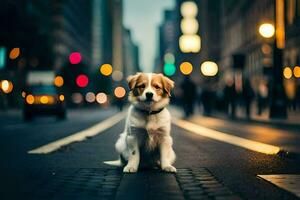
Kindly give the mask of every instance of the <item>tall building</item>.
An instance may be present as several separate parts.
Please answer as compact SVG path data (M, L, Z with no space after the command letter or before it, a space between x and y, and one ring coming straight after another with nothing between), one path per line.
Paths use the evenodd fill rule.
M112 26L112 35L113 39L112 46L113 50L112 63L114 69L119 71L123 71L123 50L122 46L123 42L122 36L123 38L123 1L121 0L112 0L113 4L112 5L112 17L113 21Z
M92 58L91 52L92 46L92 39L92 5L93 5L91 0L85 1L56 0L52 1L53 11L53 24L54 22L53 33L54 38L53 41L53 46L55 57L55 61L54 66L56 70L67 64L69 56L71 52L80 52L82 56L82 64L89 66L93 63L90 62Z
M175 11L176 10L166 10L164 13L164 18L162 23L159 27L158 32L159 30L158 36L159 34L158 46L159 52L158 50L157 66L155 66L155 71L158 72L163 72L164 62L164 57L167 53L171 54L175 56L177 52L178 45L176 41L178 41L178 34L177 27L178 17Z
M112 2L109 0L93 0L93 8L92 14L93 12L92 25L92 65L91 70L93 71L97 70L98 72L98 69L101 64L108 63L112 64L112 23L113 21L112 16L113 12L112 7Z
M124 66L123 72L123 76L126 77L140 71L139 60L139 49L138 47L134 42L132 38L131 31L128 29L124 28L123 39L123 68Z

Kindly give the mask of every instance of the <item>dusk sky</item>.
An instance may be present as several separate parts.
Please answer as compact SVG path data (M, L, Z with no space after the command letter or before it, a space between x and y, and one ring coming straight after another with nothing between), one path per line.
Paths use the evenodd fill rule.
M163 19L163 10L174 7L174 0L150 0L152 1L144 0L124 0L124 23L126 27L131 29L132 31L134 41L139 45L140 49L140 64L143 71L150 72L153 68L155 56L157 55L158 49L158 27Z

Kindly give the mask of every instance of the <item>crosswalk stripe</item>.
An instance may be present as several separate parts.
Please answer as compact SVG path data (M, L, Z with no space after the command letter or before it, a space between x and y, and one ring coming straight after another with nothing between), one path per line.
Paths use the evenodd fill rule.
M270 155L279 153L281 149L279 147L272 145L259 142L247 139L218 131L204 127L194 123L189 122L185 120L177 119L173 118L172 123L176 125L177 126L196 134L216 140L234 145L254 151L266 154L270 154Z
M64 146L68 145L75 142L79 142L85 140L86 138L95 136L106 130L114 125L120 121L125 117L125 112L121 112L89 128L73 134L64 138L55 141L45 145L32 150L27 151L30 154L47 154L55 151L59 149Z

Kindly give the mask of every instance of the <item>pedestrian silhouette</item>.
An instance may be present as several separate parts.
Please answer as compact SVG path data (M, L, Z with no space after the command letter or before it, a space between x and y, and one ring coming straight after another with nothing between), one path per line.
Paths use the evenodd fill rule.
M185 117L188 117L194 113L194 105L196 97L196 86L194 82L190 79L190 76L185 76L184 80L181 85L181 88L183 92L182 94L183 94L182 98L184 113L185 111Z
M233 118L235 118L236 99L236 95L235 86L233 79L230 78L226 80L226 84L224 88L224 99L226 106L225 105L227 114L231 116Z
M249 118L250 118L251 110L251 103L254 97L254 92L248 79L246 79L243 86L243 91L242 93L245 105L246 117Z

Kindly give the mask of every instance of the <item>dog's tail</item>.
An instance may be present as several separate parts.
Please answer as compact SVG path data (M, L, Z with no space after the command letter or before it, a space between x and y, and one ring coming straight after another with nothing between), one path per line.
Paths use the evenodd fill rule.
M117 159L119 160L109 161L104 161L103 163L111 166L115 166L119 167L123 166L123 164L121 160L122 159Z

